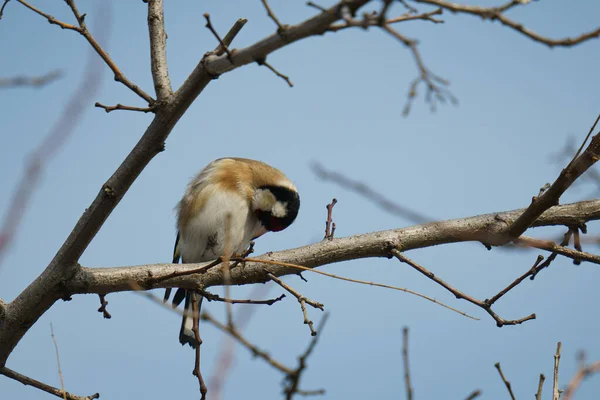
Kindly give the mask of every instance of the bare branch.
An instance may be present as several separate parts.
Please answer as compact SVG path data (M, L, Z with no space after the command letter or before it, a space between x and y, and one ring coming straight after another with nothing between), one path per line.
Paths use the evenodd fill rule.
M282 33L285 29L285 26L280 23L276 16L271 9L267 1L268 0L261 0L261 1L267 12L267 15L274 21L278 28L278 32Z
M23 0L17 0L17 1L36 13L47 19L51 24L55 24L64 29L73 30L79 33L85 38L113 72L115 81L122 83L135 93L142 98L149 104L154 104L154 99L140 88L129 80L120 70L110 57L107 52L103 50L99 43L91 34L88 30L83 16L79 14L73 0L66 0L77 20L79 25L78 26L62 22L51 16L32 6Z
M255 356L261 358L273 367L285 374L290 374L294 371L274 359L266 352L254 345L244 337L234 327L223 324L218 321L210 314L204 311L201 316L202 320L209 322L219 329L229 334L245 347Z
M231 60L232 56L232 53L227 44L224 42L216 31L212 24L210 20L210 14L206 13L205 12L204 16L206 20L206 26L213 34L218 41L219 43L219 47L217 48L227 53L228 60Z
M165 30L163 0L148 0L148 22L150 41L150 45L151 67L153 80L158 101L168 98L173 93L169 76L166 52L166 40L167 36Z
M7 78L0 78L0 89L7 88L21 87L26 86L38 88L46 85L61 77L63 74L61 70L55 70L41 76L33 77L23 76L19 76Z
M507 388L512 400L516 400L513 392L511 386L510 382L506 379L501 369L500 364L499 362L498 362L494 364L494 365L498 371L502 380Z
M592 139L590 144L584 152L570 163L560 174L554 183L540 196L533 198L531 204L528 208L511 226L509 230L509 234L511 238L517 238L524 233L531 224L538 217L546 210L551 207L558 204L561 196L571 185L571 184L595 163L600 157L600 135L596 135ZM594 124L590 130L592 132L596 125ZM596 121L600 120L600 115Z
M6 367L0 367L0 374L17 381L27 386L31 386L53 395L60 398L64 398L62 390L43 383L41 382L18 373ZM89 396L79 396L72 394L68 392L65 392L66 398L68 400L91 400L100 398L99 392Z
M2 19L4 12L4 10L6 6L9 2L11 0L4 0L4 2L1 7L0 10L0 20Z
M332 220L332 214L333 208L337 202L337 198L333 198L331 203L326 206L327 211L327 215L325 233L324 240L326 239L330 240L334 238L334 235L336 227L335 223Z
M477 389L478 390L474 390L466 399L467 400L473 400L481 395L481 390Z
M574 260L587 261L596 264L600 264L600 256L567 248L559 245L551 241L541 240L525 236L521 236L519 239L515 240L515 244L527 246L559 254Z
M215 55L219 56L225 53L225 48L231 45L234 39L243 27L247 22L247 19L241 18L237 20L223 39L222 41L225 46L221 46L221 43L217 48L214 53Z
M557 347L556 353L554 356L554 363L553 386L553 400L559 400L560 396L560 392L558 388L558 374L560 358L561 354L562 342L558 342Z
M99 294L99 298L101 306L99 307L97 311L103 314L103 318L106 319L110 319L112 318L111 314L107 311L106 306L107 308L108 302L105 298L105 295L101 294Z
M240 300L236 299L224 298L212 293L205 291L200 291L203 296L209 301L216 301L228 303L233 304L247 304L262 305L266 305L270 306L277 302L278 302L285 298L285 293L276 298L265 300Z
M269 69L279 77L283 79L287 83L289 87L293 87L294 86L289 77L283 74L276 69L267 62L266 59L260 59L262 60L257 60L257 64L262 66L266 66Z
M541 400L542 398L542 394L543 384L545 380L545 376L544 374L540 374L540 377L538 386L538 390L536 394L536 400Z
M507 17L503 14L506 10L523 3L522 1L512 0L499 7L482 7L448 2L444 0L414 0L415 2L432 5L446 9L454 13L465 13L481 17L483 19L496 20L503 24L533 40L547 45L551 47L557 46L570 47L600 36L600 28L594 30L580 35L574 38L553 39L540 35L517 22Z
M309 299L301 294L278 278L276 276L269 272L267 276L286 290L296 298L300 304L303 313L304 319L304 324L308 325L311 332L311 336L316 336L317 332L314 330L313 323L308 317L306 308L306 304L310 304L313 308L317 308L324 312L324 305Z
M55 335L54 336L53 326L51 322L50 324L51 336L54 344L57 362L57 366L60 380L61 386L62 397L66 400L67 400L67 396L65 388L64 380L61 368L59 351L58 346Z
M592 375L600 372L600 361L597 361L588 365L582 365L575 375L573 377L567 386L564 395L563 400L572 400L574 397L576 391L581 384L583 380L587 378Z
M123 105L118 103L114 106L109 106L96 102L94 107L102 108L104 109L106 113L108 113L117 110L122 110L142 112L146 113L151 112L155 112L156 108L156 105L150 106L152 107L147 107L143 108Z
M399 250L394 249L390 251L398 260L409 265L427 277L440 285L455 295L457 299L463 299L485 310L495 320L498 327L501 327L505 325L517 325L536 318L535 313L517 320L506 320L497 315L491 308L491 304L486 301L480 301L456 289L423 267L402 254Z
M406 391L406 400L413 400L413 388L411 384L409 364L408 351L408 327L403 327L403 346L402 350L403 358L404 372L404 376Z

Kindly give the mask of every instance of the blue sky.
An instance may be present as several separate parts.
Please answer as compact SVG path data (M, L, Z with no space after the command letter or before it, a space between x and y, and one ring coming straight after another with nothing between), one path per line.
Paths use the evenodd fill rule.
M407 226L412 222L391 216L357 195L317 179L309 168L313 160L365 183L399 203L441 220L525 207L541 186L554 180L562 167L551 160L573 136L580 142L599 111L597 64L600 60L600 41L591 41L571 49L550 49L496 23L445 13L446 24L411 22L397 27L403 34L419 39L422 57L429 69L448 79L460 106L443 106L431 114L421 91L409 117L401 117L407 90L417 71L409 51L379 30L349 30L297 42L269 56L269 62L293 80L292 89L265 68L250 64L212 82L174 129L163 153L157 156L134 184L80 260L90 268L169 262L175 233L173 208L191 177L211 160L225 155L260 159L282 169L298 186L303 201L298 219L288 230L259 239L256 254L305 245L322 239L326 203L337 196L334 216L339 236ZM392 260L362 260L325 266L327 272L405 287L427 294L481 318L476 322L407 294L337 281L307 273L308 285L293 276L285 280L310 298L322 302L331 315L301 386L307 389L326 387L329 399L371 398L394 399L404 396L401 360L402 326L410 326L411 369L417 398L465 398L473 389L482 389L485 398L509 398L493 364L499 360L519 399L534 395L540 372L551 378L556 341L563 341L560 381L565 385L577 368L576 353L585 349L589 360L600 359L600 324L593 308L600 301L598 265L578 265L559 258L532 282L528 280L496 304L499 315L518 319L535 311L538 318L520 326L498 328L485 312L460 301L411 269ZM111 320L101 319L97 296L75 296L72 302L58 303L25 335L6 366L52 385L60 386L49 323L54 324L67 391L82 395L100 392L103 398L197 398L197 382L192 376L193 352L178 343L179 317L133 293L108 295ZM152 115L127 112L106 113L92 106L94 102L143 106L140 99L114 80L106 67L101 89L71 138L44 171L20 230L0 269L0 297L9 302L43 270L86 207L150 123ZM36 75L61 68L63 78L41 89L13 89L0 92L2 119L0 158L0 210L5 210L22 172L26 157L43 139L80 82L89 46L81 36L51 25L16 2L10 2L0 23L1 76ZM165 13L171 81L177 88L205 52L217 46L201 15L208 11L217 30L223 34L240 16L249 20L232 47L244 47L275 31L259 1L167 2ZM491 250L472 242L409 252L408 256L464 291L481 299L494 295L530 267L538 252ZM108 53L131 80L152 94L145 6L141 1L113 2ZM288 298L274 306L255 309L244 334L285 364L293 366L310 339L296 300ZM550 37L574 36L597 27L598 2L585 0L576 3L539 1L509 13L511 17ZM239 347L223 398L280 398L281 375ZM203 371L208 380L217 364L223 335L210 326L203 326ZM301 2L270 2L282 23L297 23L315 13ZM47 399L48 395L2 377L0 391L6 398ZM597 197L597 187L585 183L567 191L562 203ZM74 22L64 2L34 2L61 20ZM600 388L600 377L583 384L577 399L593 399ZM96 1L77 2L92 22ZM251 287L233 288L234 296L243 298L256 289ZM207 309L222 319L223 304L210 303ZM559 230L534 230L537 237L554 237ZM280 295L281 289L271 286L266 295ZM246 314L249 306L238 305L234 311ZM590 234L597 234L598 224L590 223ZM316 322L322 312L309 309ZM548 397L552 385L547 381L544 398Z

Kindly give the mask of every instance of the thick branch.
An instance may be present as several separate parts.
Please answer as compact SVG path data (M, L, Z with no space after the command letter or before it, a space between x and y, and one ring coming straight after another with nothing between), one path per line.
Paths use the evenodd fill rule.
M158 102L172 95L172 90L168 70L166 51L166 40L167 36L165 31L164 18L164 13L163 0L149 0L148 5L148 22L150 42L151 70L157 98Z
M371 257L389 257L394 247L404 251L442 244L469 241L483 241L488 238L505 235L508 228L506 221L514 221L523 211L522 209L501 213L495 213L459 219L438 222L404 228L328 240L306 246L284 251L269 253L258 258L286 263L298 264L311 268L347 260ZM56 296L83 293L107 293L132 290L132 282L145 289L172 287L182 287L192 289L201 289L224 284L224 278L220 268L213 268L201 274L178 276L168 279L155 279L175 272L191 270L201 267L205 264L158 264L129 267L101 268L82 268L64 288L65 292ZM584 221L600 219L600 200L595 200L553 207L536 220L533 226L567 225L575 220ZM231 270L231 283L236 285L267 282L269 278L265 272L265 267L276 276L298 273L297 269L278 265L249 262L244 268L235 268Z

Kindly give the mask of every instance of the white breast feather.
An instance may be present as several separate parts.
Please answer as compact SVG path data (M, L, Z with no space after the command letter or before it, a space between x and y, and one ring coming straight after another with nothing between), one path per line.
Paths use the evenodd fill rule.
M255 215L251 213L246 200L232 192L213 191L203 208L187 225L185 229L180 232L180 247L183 262L190 263L214 260L223 255L225 248L225 230L227 214L231 215L229 235L232 253L241 254L248 247L249 243L261 230L261 225Z

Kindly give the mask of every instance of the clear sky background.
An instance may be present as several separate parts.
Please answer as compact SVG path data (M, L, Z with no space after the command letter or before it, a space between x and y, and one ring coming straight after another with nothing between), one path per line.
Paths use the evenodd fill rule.
M420 39L420 50L427 67L449 80L460 106L444 106L431 114L421 91L409 117L401 117L409 82L418 74L409 50L381 31L349 30L297 42L268 57L270 62L294 81L292 89L268 70L256 65L245 66L212 82L174 129L163 152L151 162L118 206L81 259L82 266L110 267L170 261L175 232L173 208L191 177L214 158L237 155L262 160L283 170L298 186L303 203L297 220L288 230L259 239L256 254L305 245L322 239L326 205L334 196L340 200L334 212L339 237L406 226L412 222L388 214L356 194L317 179L309 167L312 160L364 182L400 204L441 220L525 207L541 186L554 180L563 166L552 160L572 138L581 141L600 109L600 41L594 40L570 49L550 49L496 23L445 13L446 24L411 22L397 27L403 34ZM463 399L476 388L488 399L509 399L493 363L500 361L518 399L533 398L541 372L548 378L543 397L549 399L555 343L563 341L560 380L565 385L577 369L576 352L585 350L590 361L600 359L600 323L598 316L600 268L592 264L575 265L560 257L532 282L528 280L496 304L499 315L513 320L536 312L537 319L518 326L498 328L485 312L459 300L412 269L393 260L370 259L327 266L322 270L355 278L383 282L419 291L482 318L477 322L405 293L351 284L308 273L308 284L293 276L285 280L312 299L322 302L331 315L301 385L305 389L325 388L330 399L404 398L401 352L402 326L410 326L410 359L415 396L419 399ZM191 374L195 353L177 342L180 317L134 293L108 295L111 320L101 318L97 296L75 296L71 302L57 302L25 336L6 363L11 369L60 387L50 327L53 322L67 390L80 395L100 392L103 399L198 399L198 383ZM93 103L143 105L140 99L115 81L106 67L101 89L68 142L47 167L0 272L0 297L9 302L41 273L100 188L143 133L153 115L128 112L103 113ZM1 76L40 75L52 69L63 69L63 78L41 89L1 90L0 210L5 210L22 173L27 155L40 143L58 117L82 76L89 45L77 34L52 25L14 1L9 3L0 24ZM171 81L178 88L205 52L217 46L201 15L208 11L217 30L224 34L238 17L249 20L232 47L248 46L275 30L259 1L167 1L165 13ZM538 252L491 250L473 242L413 251L406 254L465 292L482 299L493 295L532 266ZM291 368L311 338L296 301L289 297L271 307L235 305L238 316L256 307L244 335ZM113 2L108 49L113 59L132 81L153 94L149 60L146 6L142 1ZM509 16L550 37L574 36L597 27L600 4L592 0L572 2L544 0L512 11ZM279 399L282 375L238 346L223 398ZM204 324L203 372L208 381L218 362L224 335ZM304 1L270 1L282 22L294 24L316 13ZM49 399L49 395L0 376L0 398ZM586 182L569 190L562 203L598 197L597 187ZM64 2L31 1L62 20L74 21ZM598 399L600 376L583 384L577 399ZM79 1L79 9L92 21L96 1ZM207 309L222 319L223 303L209 303ZM535 230L537 237L553 238L562 230ZM235 288L233 294L243 299L255 288ZM281 289L269 284L268 296L281 294ZM310 316L317 322L322 312L310 308ZM599 225L590 223L590 234L599 235Z

